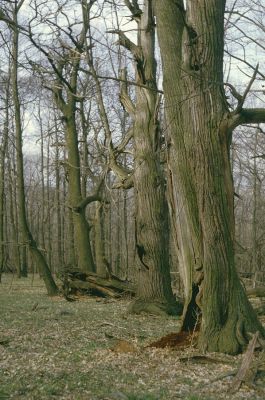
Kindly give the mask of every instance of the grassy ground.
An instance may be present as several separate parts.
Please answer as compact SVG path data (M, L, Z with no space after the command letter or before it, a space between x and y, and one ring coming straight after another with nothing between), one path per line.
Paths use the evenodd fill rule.
M178 321L175 317L139 316L128 315L127 309L130 300L109 301L96 298L87 298L71 303L59 297L52 299L47 297L42 283L36 276L26 279L13 279L9 276L3 276L3 282L0 287L0 399L30 399L117 400L157 400L184 399L188 400L233 399L265 399L265 372L259 376L254 389L244 386L233 396L227 394L227 390L231 384L231 375L221 379L221 375L235 369L241 360L241 356L235 357L213 354L211 363L203 362L181 361L181 357L194 354L195 350L191 347L182 352L177 350L146 348L149 343L166 334L177 331Z

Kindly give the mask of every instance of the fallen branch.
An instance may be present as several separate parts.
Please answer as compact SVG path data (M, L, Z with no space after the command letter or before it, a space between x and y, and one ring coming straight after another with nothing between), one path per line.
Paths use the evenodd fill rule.
M105 297L110 297L115 298L120 297L124 294L134 295L135 291L131 284L127 281L123 281L119 278L113 275L109 278L104 278L97 275L93 273L88 274L76 271L67 274L67 285L69 292L67 293L73 294L78 291L84 294L88 294L100 296Z
M249 384L253 385L253 383L257 373L257 364L255 361L255 356L254 352L256 347L258 343L259 331L257 331L249 343L246 351L243 357L241 365L230 387L229 392L232 394L237 392L243 382L247 382Z

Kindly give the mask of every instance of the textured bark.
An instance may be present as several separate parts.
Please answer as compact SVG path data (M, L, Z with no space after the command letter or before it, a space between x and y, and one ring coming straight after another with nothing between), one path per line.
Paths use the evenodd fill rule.
M59 141L57 127L55 124L56 128L56 138L55 159L55 164L56 162L55 170L55 197L56 213L57 235L56 250L57 248L57 258L58 270L61 271L64 269L63 250L63 236L62 217L61 202L62 202L60 194L60 188L61 190L60 183L61 179L60 178L59 155L59 148L58 139Z
M107 269L108 264L105 258L104 243L104 239L103 218L103 205L102 203L98 203L96 208L95 219L94 226L95 224L95 251L96 269L97 275L104 277L107 277L109 274L108 267Z
M15 267L19 277L21 272L20 269L20 262L19 243L23 241L22 236L21 230L19 226L17 215L18 213L17 208L17 202L16 183L14 177L12 173L12 169L15 169L15 160L13 154L12 155L13 160L11 160L11 155L9 152L7 161L8 167L8 178L9 178L7 182L10 199L8 206L9 206L10 230L9 235L10 233L11 242L13 243L12 250L12 255L11 257L12 263Z
M76 127L75 114L76 103L73 95L70 92L67 106L62 109L64 113L66 124L66 140L68 152L68 170L69 184L68 188L70 205L73 213L74 239L79 268L86 272L90 272L95 271L95 267L91 248L88 223L86 219L85 208L78 209L79 203L83 200L81 190L80 162L78 144L78 135Z
M165 178L160 163L160 129L158 117L160 100L157 92L156 79L156 64L154 52L155 40L154 22L151 1L145 0L143 13L135 18L138 23L138 41L137 46L127 42L124 35L120 35L120 42L133 53L136 63L136 83L140 85L136 89L136 100L135 105L131 105L124 89L122 92L123 102L134 119L134 140L135 152L134 175L135 203L135 236L138 272L137 298L131 309L136 312L144 311L151 312L165 312L169 314L178 314L177 306L172 292L169 263L169 231L168 212L165 194Z
M187 258L185 267L192 276L192 282L199 287L197 302L202 311L202 318L200 334L200 345L204 350L237 353L248 343L248 332L264 331L247 299L236 272L234 261L234 241L233 184L229 156L229 149L231 138L231 122L223 90L223 26L225 1L207 1L207 8L202 0L187 1L185 11L182 1L173 2L169 0L162 1L156 0L155 4L164 74L164 87L167 115L176 157L172 172L179 198L182 202L191 242L194 249L193 259L189 262ZM192 286L185 288L191 298Z

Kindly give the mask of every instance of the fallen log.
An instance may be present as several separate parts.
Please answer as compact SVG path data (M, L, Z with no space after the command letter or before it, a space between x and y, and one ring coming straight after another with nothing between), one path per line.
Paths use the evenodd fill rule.
M246 384L250 387L256 389L255 383L255 379L259 372L264 371L265 361L265 340L261 336L258 330L253 336L249 343L245 353L243 355L241 364L228 390L232 394L238 392L239 389L242 383Z
M94 273L86 273L74 271L67 274L67 275L64 281L64 289L67 289L67 294L75 294L77 291L83 294L94 295L104 297L110 297L115 298L120 297L126 294L133 296L135 295L135 290L133 286L130 282L121 280L122 279L112 276L109 278L104 278Z

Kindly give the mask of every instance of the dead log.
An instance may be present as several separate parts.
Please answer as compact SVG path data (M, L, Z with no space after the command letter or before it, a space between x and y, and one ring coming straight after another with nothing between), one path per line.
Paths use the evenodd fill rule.
M258 368L257 363L255 359L255 350L258 343L259 332L257 331L249 343L246 351L242 358L242 362L236 375L230 387L229 392L232 393L236 393L239 389L242 383L244 382L252 386L254 382L257 372Z
M128 294L132 296L135 294L135 290L130 282L122 280L113 276L109 279L100 277L94 273L85 274L75 271L67 274L67 285L69 293L73 294L79 292L86 294L95 295L103 297L110 297L115 298L120 297L125 294Z

